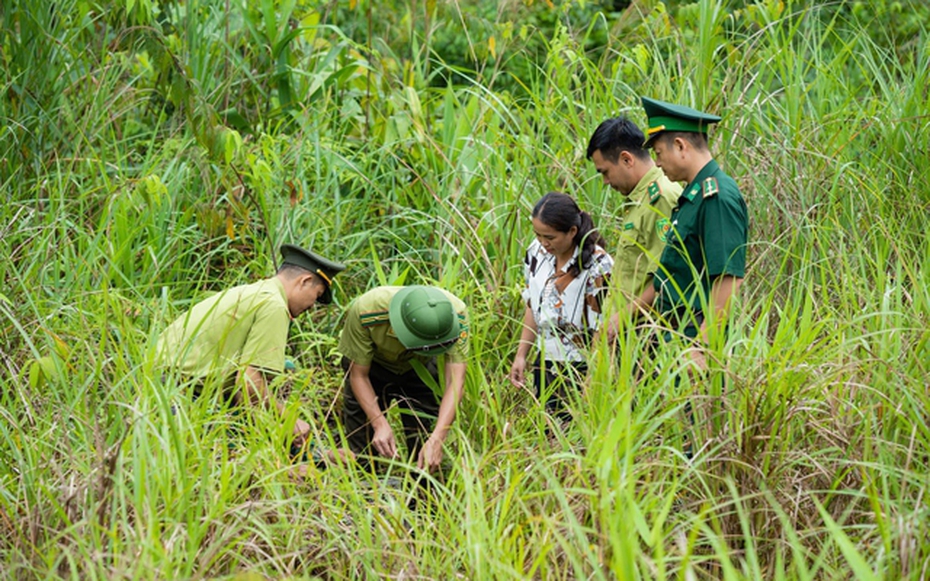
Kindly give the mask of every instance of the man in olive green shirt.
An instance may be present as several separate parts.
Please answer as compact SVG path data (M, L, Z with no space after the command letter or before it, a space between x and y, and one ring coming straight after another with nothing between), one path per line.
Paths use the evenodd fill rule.
M168 326L159 337L156 349L159 363L165 372L176 372L182 379L193 382L195 398L205 388L216 386L222 388L224 397L236 403L243 400L251 404L273 402L282 414L285 408L267 392L267 384L271 376L283 373L285 369L285 351L290 321L317 303L330 304L332 278L346 267L296 246L286 244L281 247L283 262L275 276L252 284L237 286L200 301ZM310 425L299 418L294 428L297 443L301 444L310 431Z
M350 448L357 454L367 453L372 447L379 456L397 458L396 438L384 414L393 401L406 410L402 417L408 452L411 458L416 458L418 467L435 471L441 466L442 448L464 390L467 352L467 307L458 297L442 289L426 286L383 286L372 289L359 297L348 307L338 349L344 355L342 364L346 374L343 396L343 421ZM443 355L445 383L441 404L417 371L416 366L436 379L435 357Z
M721 169L710 153L706 135L709 125L719 122L720 118L690 108L643 97L642 102L649 120L647 148L652 147L657 165L672 179L687 182L672 214L671 234L654 281L630 306L631 310L638 311L655 305L672 331L678 331L695 340L695 348L688 351L697 368L706 369L704 349L711 337L710 329L715 329L717 337L724 334L732 300L736 295L744 277L748 231L748 213L746 204L735 181Z
M620 236L620 249L614 254L615 264L611 278L618 283L624 305L638 296L651 281L665 246L670 224L669 217L682 188L668 179L661 169L657 167L643 145L645 138L641 130L626 117L615 117L602 122L593 133L587 148L587 158L592 161L605 183L627 198L627 207L624 212Z

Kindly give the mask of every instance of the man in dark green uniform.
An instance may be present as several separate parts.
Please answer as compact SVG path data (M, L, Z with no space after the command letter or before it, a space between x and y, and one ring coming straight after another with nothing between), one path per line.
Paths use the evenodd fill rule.
M225 398L235 403L246 402L250 404L273 403L283 415L284 406L268 392L267 385L271 377L285 372L285 351L290 321L317 303L330 304L332 278L346 267L299 247L287 244L281 246L283 261L275 276L252 284L237 286L205 299L180 316L160 334L156 348L158 361L165 372L173 372L186 381L193 383L195 398L205 389L221 389ZM299 446L311 431L307 421L298 419L294 428L295 441Z
M669 180L661 169L656 166L649 153L643 146L645 136L636 124L624 117L606 119L598 126L590 139L587 149L587 158L592 161L604 182L626 198L618 252L614 254L615 263L611 278L619 284L621 308L640 295L645 287L652 282L652 278L666 244L666 237L670 227L669 218L682 190L680 185ZM610 328L615 330L617 316L611 318Z
M380 457L397 458L396 438L385 414L392 401L405 410L402 416L408 454L417 460L418 467L435 471L441 466L442 447L455 416L464 388L467 352L467 309L465 303L445 290L427 286L384 286L375 288L358 297L348 308L339 344L346 379L343 394L343 423L351 450L357 454L368 453L371 447ZM443 355L445 383L441 404L416 368L437 378L435 357Z
M653 149L656 163L671 180L687 182L672 215L671 231L654 280L630 306L634 312L654 305L665 318L671 329L695 340L695 348L688 353L699 368L706 369L704 349L711 338L724 333L730 307L745 274L748 219L747 207L735 181L721 170L709 151L706 134L709 126L720 121L719 117L690 108L643 97L642 103L649 120L645 147Z

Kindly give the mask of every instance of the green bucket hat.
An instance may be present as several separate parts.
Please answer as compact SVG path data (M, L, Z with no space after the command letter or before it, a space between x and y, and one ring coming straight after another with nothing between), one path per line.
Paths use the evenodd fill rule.
M428 355L437 355L445 352L452 348L460 336L460 323L452 303L442 290L432 287L418 285L403 288L392 298L389 308L389 318L393 329L398 338L406 348Z
M663 131L674 131L702 133L706 134L709 126L720 121L721 117L705 113L692 108L645 97L641 97L642 105L648 118L648 125L644 147L649 148L653 142Z
M332 300L331 288L335 275L346 269L345 265L331 261L315 253L291 244L284 244L279 248L282 255L283 263L300 267L320 277L325 283L325 290L317 302L324 304L330 304Z

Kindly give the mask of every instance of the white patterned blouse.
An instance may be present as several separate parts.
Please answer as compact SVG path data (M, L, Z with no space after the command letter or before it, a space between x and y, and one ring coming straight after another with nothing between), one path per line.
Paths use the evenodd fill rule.
M598 328L601 320L601 302L607 290L607 278L613 266L613 259L602 247L596 246L588 269L582 269L575 278L567 271L580 257L580 247L576 247L573 257L556 273L556 257L545 250L536 239L527 250L524 267L526 284L523 297L533 314L537 329L537 346L542 357L549 361L585 361L584 350L589 339Z

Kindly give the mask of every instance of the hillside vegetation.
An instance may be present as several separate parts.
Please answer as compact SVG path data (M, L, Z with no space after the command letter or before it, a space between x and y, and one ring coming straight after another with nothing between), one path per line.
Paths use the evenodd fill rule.
M923 2L681 1L583 2L212 0L5 0L0 8L0 388L0 579L310 579L924 579L930 576L930 239L925 232L930 205L930 9ZM644 125L640 94L685 104L723 116L711 139L712 152L745 193L751 217L748 273L724 343L714 344L709 374L676 387L684 346L646 359L642 329L624 320L616 350L600 343L570 430L556 430L538 402L506 381L521 319L522 255L533 234L528 215L534 201L551 189L571 193L592 213L610 245L618 240L622 199L604 185L583 153L598 122L621 113ZM302 244L346 263L331 307L320 307L292 324L290 354L299 369L277 385L292 414L312 418L318 441L338 446L341 373L336 348L342 310L354 296L378 284L436 283L463 297L471 310L470 360L465 397L446 451L451 469L424 500L402 464L379 478L342 464L293 480L284 446L288 431L269 413L256 412L246 437L228 435L229 417L161 378L153 362L153 339L176 315L210 292L271 275L283 242ZM696 403L695 457L681 455L686 401ZM655 371L636 382L640 363Z

